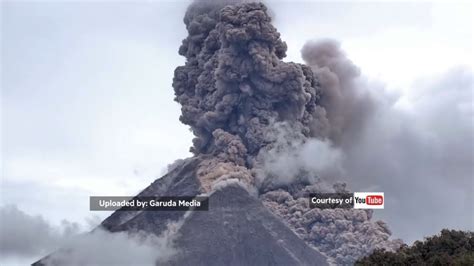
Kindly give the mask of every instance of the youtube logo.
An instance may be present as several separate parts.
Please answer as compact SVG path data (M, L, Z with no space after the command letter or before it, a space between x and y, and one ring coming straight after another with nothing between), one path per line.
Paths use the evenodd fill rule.
M384 209L384 193L382 192L354 192L354 208L357 209Z
M379 195L370 195L366 197L366 204L369 205L382 205L383 203L383 196Z

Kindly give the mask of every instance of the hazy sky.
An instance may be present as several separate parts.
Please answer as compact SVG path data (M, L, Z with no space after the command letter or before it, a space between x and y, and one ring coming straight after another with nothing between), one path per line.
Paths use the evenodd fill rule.
M76 2L48 1L1 1L1 87L2 91L1 156L1 205L14 204L20 209L32 215L40 214L50 223L59 224L62 219L81 223L92 215L88 208L89 195L133 195L164 173L167 165L176 159L190 156L188 150L193 135L178 120L181 108L173 100L172 80L174 68L184 62L176 52L186 34L182 18L189 1L90 1ZM362 2L270 1L269 5L275 19L275 24L289 48L286 60L301 62L300 49L308 39L332 38L340 41L345 51L367 79L381 84L400 97L399 105L407 110L416 105L411 102L418 94L418 90L426 90L425 81L433 79L459 66L473 70L473 5L468 3L436 2ZM442 221L426 231L405 233L402 226L388 224L394 229L394 235L409 241L438 232L442 225ZM94 213L104 218L105 213ZM472 89L470 99L472 111Z

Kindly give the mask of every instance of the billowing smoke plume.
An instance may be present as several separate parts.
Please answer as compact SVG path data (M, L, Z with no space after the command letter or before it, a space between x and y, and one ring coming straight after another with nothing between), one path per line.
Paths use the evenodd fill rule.
M187 58L186 65L176 68L173 85L176 95L176 99L182 106L181 122L190 125L195 135L193 151L197 154L221 153L217 140L233 144L235 148L227 151L232 158L227 159L242 165L249 162L234 159L239 158L247 160L267 144L266 133L271 124L277 121L288 121L298 131L308 137L310 133L309 127L318 97L319 89L316 84L311 71L307 66L294 63L288 63L281 61L286 51L286 44L280 39L280 35L272 25L265 6L260 3L251 3L226 6L222 8L199 2L190 7L185 16L185 21L189 34L178 51Z
M396 235L409 242L424 236L433 234L444 228L455 228L472 231L473 218L461 218L474 211L468 203L473 201L472 178L474 171L473 157L474 127L472 98L473 94L473 72L471 68L464 66L455 67L444 73L418 80L405 90L402 96L388 93L382 84L368 81L360 75L356 67L344 54L337 42L328 40L308 42L302 50L303 59L310 65L321 85L323 91L320 104L324 106L330 130L328 136L336 145L341 153L340 171L330 171L331 178L348 182L351 188L358 191L384 191L388 198L384 211L376 214L388 222ZM456 195L458 204L431 200L446 194ZM301 161L315 157L317 153L304 155L300 153ZM422 207L412 202L422 202Z
M270 137L275 123L288 123L298 138L310 137L313 117L319 97L320 91L310 67L300 64L283 62L287 48L276 29L272 25L266 7L260 3L248 3L228 5L197 1L190 6L184 19L189 34L178 51L186 58L186 65L176 68L173 83L177 101L182 105L181 122L190 125L195 137L192 151L197 155L212 155L209 159L202 164L200 175L203 187L206 191L217 178L235 178L253 184L257 182L249 170L255 163L255 157L261 149L275 141ZM218 172L227 173L224 177Z
M369 115L373 113L374 105L374 101L368 91L359 84L360 71L346 56L340 48L340 44L333 40L324 40L320 41L309 41L302 49L302 56L305 61L311 68L321 84L322 92L322 96L317 111L319 118L313 128L315 135L329 138L334 144L343 146L354 142L354 139L365 125Z
M287 224L291 228L303 239L327 255L338 265L349 265L359 258L367 255L376 248L384 248L388 250L393 250L399 247L403 243L399 240L393 241L389 240L391 233L386 224L382 221L371 222L372 210L336 209L324 209L310 208L307 193L315 193L324 191L329 192L344 192L344 186L338 185L332 190L325 188L323 184L317 183L306 187L301 192L292 194L282 189L269 192L261 196L265 206L278 216L282 218Z
M292 125L286 122L277 122L272 125L272 130L267 131L267 138L272 142L261 150L256 158L256 164L252 170L256 175L261 191L266 191L270 189L286 186L294 182L303 182L309 184L317 180L323 180L334 183L334 176L339 176L343 175L343 170L341 166L343 155L342 151L333 145L331 141L327 138L307 138L298 131L294 131ZM322 107L318 106L319 110L324 110ZM317 119L312 124L318 124Z
M190 126L195 136L191 150L203 159L198 168L198 175L203 192L209 192L230 182L236 182L257 188L265 205L308 243L329 255L336 263L348 263L378 247L396 248L400 243L388 240L390 232L384 222L371 222L371 212L351 210L311 210L307 204L307 197L310 192L345 190L343 183L334 186L322 180L322 176L341 175L342 171L337 165L343 160L341 150L363 126L372 106L372 101L369 96L356 90L355 78L359 76L359 70L341 52L337 43L330 41L307 44L302 53L308 65L287 62L283 62L287 47L272 24L266 8L262 3L236 3L232 1L218 3L197 1L188 8L184 20L189 34L179 49L179 53L186 58L186 64L176 69L173 84L177 101L182 105L181 121Z

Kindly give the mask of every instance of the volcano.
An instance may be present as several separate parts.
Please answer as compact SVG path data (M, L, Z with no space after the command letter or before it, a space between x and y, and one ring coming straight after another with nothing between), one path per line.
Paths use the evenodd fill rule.
M258 198L237 182L231 183L221 188L217 188L209 197L209 211L203 212L199 211L189 212L187 218L184 211L117 211L102 222L101 226L111 232L126 231L139 231L157 235L162 234L166 229L168 224L184 219L184 222L176 233L177 237L174 244L179 247L180 253L168 261L159 263L159 265L327 265L327 257L308 245L301 239L276 216L269 211ZM196 169L200 160L195 157L184 162L141 192L138 196L195 196L199 194L199 180L196 173ZM32 264L36 266L49 265L40 261Z
M327 139L326 128L331 121L321 101L325 96L317 77L308 65L283 61L287 47L272 24L266 6L261 3L229 1L196 1L189 6L184 18L188 34L178 51L186 59L186 63L176 68L173 81L176 100L182 107L180 121L189 126L195 136L191 150L195 156L176 163L166 175L158 179L138 195L160 197L209 196L209 211L117 211L102 222L100 227L110 232L142 232L159 236L166 232L171 224L178 224L173 237L178 253L165 261L156 262L160 265L305 265L350 264L376 247L390 249L400 244L389 239L391 233L383 221L371 222L372 214L370 210L310 209L308 195L315 192L346 191L343 183L328 187L317 175L303 169L293 176L287 177L284 181L265 171L267 154L276 154L313 139ZM46 258L32 265L46 265Z
M306 244L279 219L268 210L261 202L244 187L236 182L214 190L209 198L209 211L203 212L198 211L190 212L177 232L178 236L174 243L182 252L163 265L267 265L326 265L326 257ZM159 235L163 233L169 223L183 219L185 212L161 211L145 211L138 214L120 212L116 212L101 224L110 231L134 230L138 229ZM141 195L163 195L196 196L199 191L199 181L195 171L198 160L190 159L144 190Z

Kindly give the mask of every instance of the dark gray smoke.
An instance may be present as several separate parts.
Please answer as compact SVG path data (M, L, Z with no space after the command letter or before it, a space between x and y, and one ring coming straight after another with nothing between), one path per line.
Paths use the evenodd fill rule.
M175 70L173 85L177 101L182 105L181 121L190 126L195 136L192 152L203 159L197 170L202 192L209 192L232 181L257 188L265 205L308 243L326 253L337 263L348 263L378 247L396 248L400 243L389 241L390 232L383 222L370 222L371 212L350 210L342 211L335 210L313 211L306 205L308 192L334 191L331 185L318 179L324 172L341 160L337 147L343 147L355 132L360 131L372 106L370 97L357 93L354 79L359 75L357 68L348 62L336 43L329 41L311 44L304 48L304 56L309 65L281 61L285 56L287 47L272 24L266 7L260 3L210 2L196 1L188 8L184 20L189 34L178 51L186 58L186 63ZM270 164L288 166L288 171L279 171ZM310 160L300 160L312 151L317 151Z
M324 188L324 184L320 184L316 184L305 187L302 193L291 194L285 190L281 190L272 191L262 195L261 197L265 206L278 216L303 239L331 258L338 265L351 265L359 258L368 255L376 248L384 248L388 250L393 250L397 248L402 244L401 240L390 241L391 232L383 221L371 222L372 214L372 210L336 209L320 209L310 208L307 193L345 191L339 188L333 189Z
M241 142L246 150L244 159L248 160L250 156L256 155L260 149L269 143L265 133L275 121L289 121L297 131L309 137L312 117L320 91L309 68L305 65L283 62L287 48L276 29L272 26L270 17L267 13L267 9L262 3L252 3L229 5L224 7L206 2L197 2L188 9L184 20L189 34L178 51L186 58L186 65L176 68L173 83L177 101L182 105L182 114L180 120L191 127L195 136L192 151L196 154L208 154L218 152L214 136L217 129L227 134L217 133L223 138L232 138L234 143Z
M474 167L474 124L472 107L473 87L473 73L471 68L459 66L439 75L417 81L402 97L388 94L383 86L369 83L361 77L357 68L345 55L337 42L329 40L307 42L302 51L302 56L315 73L323 91L320 103L324 108L330 129L327 136L339 146L342 154L341 171L331 173L335 179L342 179L348 181L352 188L359 191L384 191L388 199L384 211L378 213L380 217L389 222L396 235L409 242L427 235L431 235L444 228L473 229L472 206L467 202L472 202ZM433 200L448 194L457 195L457 202ZM314 159L314 154L304 156ZM399 104L404 103L404 108Z
M306 43L302 49L302 56L306 63L310 66L321 85L322 91L322 95L317 112L319 119L313 126L314 131L316 136L328 137L334 144L344 146L354 142L354 139L365 125L369 116L373 113L375 103L367 90L358 84L358 79L360 75L359 69L351 62L340 48L340 44L333 40L312 41Z
M389 198L384 211L379 213L380 217L390 223L393 230L398 236L409 242L437 232L443 228L453 228L473 231L473 210L471 202L473 201L474 151L474 127L472 103L474 86L472 69L464 67L456 67L442 74L419 81L414 85L413 92L405 96L406 108L401 108L392 100L387 97L378 98L375 115L369 119L367 125L358 140L345 148L343 166L349 174L346 179L357 189L371 189L385 192ZM455 195L455 200L439 200L448 195Z

